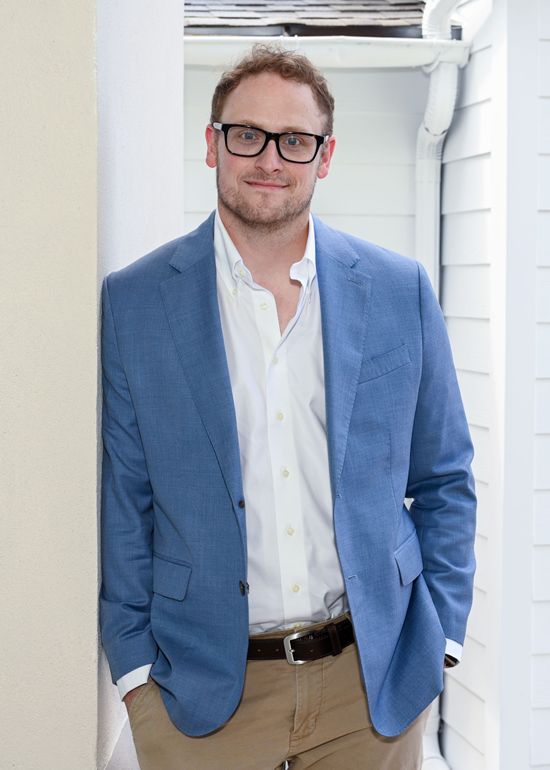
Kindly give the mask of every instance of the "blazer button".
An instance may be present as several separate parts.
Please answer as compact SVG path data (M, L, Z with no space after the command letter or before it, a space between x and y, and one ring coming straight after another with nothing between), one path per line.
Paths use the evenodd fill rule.
M240 592L243 596L247 593L249 589L249 585L241 580L239 583Z
M245 503L244 499L240 499L238 502L238 507L242 509L245 508Z

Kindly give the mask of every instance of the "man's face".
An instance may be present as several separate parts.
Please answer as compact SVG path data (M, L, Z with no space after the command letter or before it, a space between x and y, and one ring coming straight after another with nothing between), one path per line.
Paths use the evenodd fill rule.
M206 130L207 150L206 163L212 168L216 167L217 184L220 210L227 209L245 225L266 230L275 230L308 212L317 178L324 178L328 173L335 142L332 136L325 147L320 149L315 159L310 164L299 164L286 161L279 156L274 141L270 141L262 153L255 157L234 156L227 151L222 134L209 126ZM273 73L263 73L245 78L226 100L220 122L250 125L274 132L299 131L323 135L324 118L309 86L285 79Z

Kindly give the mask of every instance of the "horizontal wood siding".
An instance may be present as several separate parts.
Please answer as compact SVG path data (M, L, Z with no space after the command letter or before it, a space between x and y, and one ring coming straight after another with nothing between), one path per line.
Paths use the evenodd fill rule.
M535 490L534 505L534 540L536 545L550 545L550 490ZM550 626L549 628L549 644L550 642Z
M482 534L488 537L491 530L491 520L492 508L489 503L490 497L490 489L488 484L479 479L476 482L476 492L478 504L477 507L477 531Z
M534 484L535 490L533 540L532 674L531 687L532 706L531 719L531 764L532 768L550 767L550 0L539 0L538 85L537 136L538 168L538 211L536 275L537 365L535 384L535 455Z
M486 770L486 766L484 754L474 747L468 739L463 736L452 726L447 724L441 740L444 756L447 758L454 757L459 758L460 764L452 765L453 770L463 768L466 770Z
M532 625L532 649L534 655L550 654L550 603L543 601L535 601L533 606Z
M490 210L478 210L452 213L448 211L445 216L442 223L442 265L476 265L489 264L489 232Z
M550 211L539 211L537 217L537 265L543 265L550 266Z
M447 328L451 343L456 369L485 374L490 374L490 349L489 322L484 320L451 317L447 318Z
M442 716L446 723L476 750L479 754L483 755L485 748L485 722L484 699L478 694L479 685L475 682L475 689L471 690L464 686L456 678L446 677L445 694L442 700ZM469 770L462 757L459 758L460 765L448 755L447 758L454 770L464 766L464 770Z
M442 709L444 724L442 743L444 754L453 770L488 770L485 755L485 703L487 696L486 659L491 654L487 647L487 608L490 600L488 549L492 511L489 447L491 424L490 402L492 397L490 331L491 308L490 303L491 259L490 244L492 167L491 162L491 114L492 52L490 36L485 32L482 40L474 44L468 65L462 72L455 116L444 147L442 177L441 302L451 341L458 380L475 450L473 468L478 499L478 524L475 548L477 564L473 606L469 621L462 662L447 678Z
M457 372L457 376L464 406L470 425L488 429L488 414L490 394L490 381L487 375L462 369Z
M487 628L486 623L488 598L486 592L475 586L474 586L472 610L468 622L467 638L471 638L475 642L486 647L487 637Z
M466 265L462 264L454 265L448 263L443 266L441 280L441 300L446 317L479 319L488 320L490 316L489 297L490 265Z
M466 157L462 160L456 160L448 163L444 162L443 173L442 206L442 215L455 214L461 212L477 212L490 209L491 201L491 170L490 155L486 155Z
M464 658L460 665L455 668L452 672L448 672L448 677L454 680L464 688L483 700L486 696L487 683L486 678L486 667L485 667L487 651L485 645L477 641L470 636L466 641Z
M548 763L550 727L550 709L545 708L541 709L533 709L531 717L531 767L540 770L550 770L550 763Z

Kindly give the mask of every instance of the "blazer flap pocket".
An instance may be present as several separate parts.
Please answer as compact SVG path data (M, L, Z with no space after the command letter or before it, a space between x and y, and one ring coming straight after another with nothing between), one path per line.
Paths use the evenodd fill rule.
M158 555L154 553L153 558L153 592L161 595L165 597L181 601L185 598L192 569L190 565L184 563L172 561Z
M373 379L390 372L402 366L410 363L410 358L407 344L404 343L398 347L394 348L364 361L361 368L359 382L360 383Z
M419 540L414 530L409 537L393 552L397 563L402 584L407 585L420 575L423 569L423 563Z

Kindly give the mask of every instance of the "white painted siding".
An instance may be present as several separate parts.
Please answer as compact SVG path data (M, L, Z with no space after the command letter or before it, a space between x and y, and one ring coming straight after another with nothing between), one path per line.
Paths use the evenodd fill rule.
M335 126L337 145L329 178L318 182L311 209L330 225L405 254L414 255L414 190L416 136L427 98L428 77L420 71L404 70L382 71L356 71L328 70L326 74L336 101ZM204 164L204 128L209 119L211 93L220 74L220 70L188 66L185 71L185 230L192 230L215 206L215 173Z
M469 63L462 74L456 112L444 149L442 184L442 229L441 304L446 317L464 404L471 429L489 430L491 389L490 372L490 266L489 233L491 214L491 124L490 120L492 61L490 40L486 34L483 46L474 45ZM454 672L448 674L442 712L445 725L443 743L445 755L453 768L483 770L487 768L485 753L485 707L487 692L486 668L487 646L487 603L492 597L488 594L485 575L488 530L485 526L483 546L478 535L476 546L477 569L475 582L474 603L466 637L463 662ZM474 468L478 498L478 517L489 520L490 474L486 464L475 461ZM480 450L476 444L476 461Z
M447 675L442 710L444 725L444 752L453 770L487 770L485 751L485 721L487 686L487 604L491 599L487 577L487 548L490 529L490 470L486 448L490 426L491 379L490 320L491 315L489 283L491 279L490 250L491 192L491 47L486 34L483 46L474 45L469 63L462 73L456 112L444 149L442 184L441 304L446 318L463 400L475 447L474 469L478 498L478 535L476 539L476 557L478 565L475 580L474 602L466 636L463 663Z
M443 708L445 754L453 770L495 770L514 766L506 755L507 720L513 720L513 709L502 702L507 690L517 693L517 742L525 744L520 769L550 770L550 459L550 0L523 4L516 0L499 0L495 5L496 22L492 17L473 46L470 60L463 73L455 119L445 146L442 191L442 307L446 317L462 394L476 449L474 468L478 497L478 520L476 589L462 664L448 675ZM526 444L518 452L532 459L530 488L526 488L517 524L503 512L500 489L505 489L515 468L506 458L518 451L504 443L521 422ZM523 631L513 661L506 657L510 642L512 620L506 617L507 592L500 584L513 585L513 569L526 569L532 578L519 584L527 610L531 601L531 627ZM511 328L510 304L515 298L534 319L522 340L531 369L515 379L512 367L518 346L518 332ZM514 526L518 537L518 559L515 565L500 548L514 537ZM521 112L526 130L502 122L503 106L509 116ZM523 227L534 234L532 241L513 240ZM513 274L526 277L516 296ZM526 43L537 55L526 59ZM527 172L514 164L521 157ZM502 197L501 185L507 186L507 198ZM522 400L522 388L532 396Z
M550 375L550 115L550 0L538 0L538 59L539 69L537 81L537 136L538 178L536 280L537 365L535 375L535 419L534 436L535 444L533 540L533 584L531 694L532 698L531 725L531 767L550 766Z

